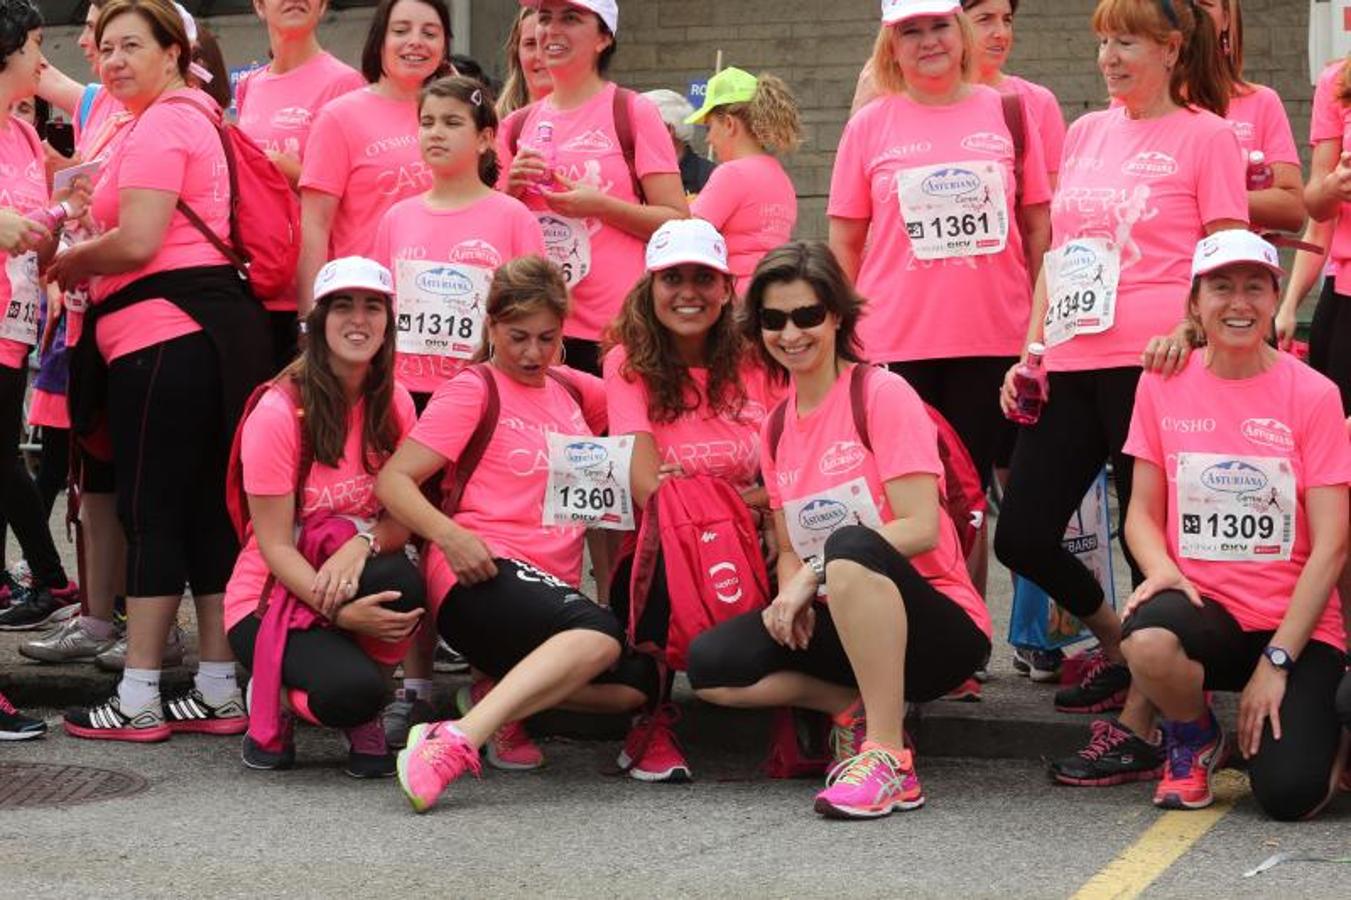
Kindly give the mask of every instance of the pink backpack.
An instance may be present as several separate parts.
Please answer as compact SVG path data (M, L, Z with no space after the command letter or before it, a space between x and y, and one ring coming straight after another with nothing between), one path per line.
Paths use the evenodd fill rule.
M667 478L648 500L637 539L630 586L629 640L636 648L663 661L663 651L657 646L637 642L636 629L645 609L659 554L663 562L672 607L663 663L674 670L685 670L689 645L695 637L729 618L764 607L770 598L768 577L760 546L759 533L740 494L723 479L705 475Z

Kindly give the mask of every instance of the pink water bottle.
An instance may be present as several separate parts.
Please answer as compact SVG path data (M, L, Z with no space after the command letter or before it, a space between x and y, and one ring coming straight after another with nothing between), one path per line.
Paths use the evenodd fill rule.
M554 128L551 122L543 121L538 123L532 149L539 153L546 168L546 172L531 187L531 193L539 193L540 189L552 182L557 160L556 148L554 144Z
M1014 409L1008 414L1008 418L1021 425L1032 425L1038 421L1047 398L1047 373L1043 366L1044 344L1034 342L1028 345L1026 361L1017 367L1014 374L1015 400Z
M1252 191L1265 190L1271 188L1274 184L1274 171L1266 161L1264 153L1259 150L1254 150L1248 154L1247 183L1247 190Z
M25 216L32 221L41 225L49 231L54 231L62 225L71 215L71 211L68 205L64 201L42 210L36 210Z

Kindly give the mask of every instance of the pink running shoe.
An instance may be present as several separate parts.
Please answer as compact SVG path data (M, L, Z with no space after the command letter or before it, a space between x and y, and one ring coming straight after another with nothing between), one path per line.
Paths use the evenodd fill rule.
M449 720L435 723L415 725L410 731L407 745L399 754L397 760L397 774L400 785L416 812L422 813L434 806L444 789L469 769L476 777L481 777L481 764L478 751L460 731Z
M832 766L837 766L855 757L861 753L866 734L866 716L861 698L845 711L831 718L831 728L829 736L829 743L832 755Z
M520 720L506 723L495 732L483 750L490 765L497 769L512 771L527 771L537 769L544 764L544 754L531 738ZM458 710L463 717L487 695L495 683L492 679L484 678L458 690L455 697Z
M692 776L691 770L675 738L673 727L679 712L670 704L663 704L650 714L636 717L617 761L619 767L627 771L630 777L645 782L688 782Z
M912 753L907 749L898 754L870 741L865 741L859 755L835 767L828 779L828 787L816 796L815 811L830 818L876 818L888 815L895 810L911 810L922 806L925 801L921 785L914 771Z

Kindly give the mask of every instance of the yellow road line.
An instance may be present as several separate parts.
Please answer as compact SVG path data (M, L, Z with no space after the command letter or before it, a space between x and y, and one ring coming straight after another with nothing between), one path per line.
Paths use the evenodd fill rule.
M1238 799L1247 793L1248 785L1246 776L1233 770L1223 770L1215 775L1212 783L1215 800L1213 805L1203 810L1166 812L1132 844L1082 886L1073 896L1071 900L1129 900L1138 896L1181 857L1228 813Z

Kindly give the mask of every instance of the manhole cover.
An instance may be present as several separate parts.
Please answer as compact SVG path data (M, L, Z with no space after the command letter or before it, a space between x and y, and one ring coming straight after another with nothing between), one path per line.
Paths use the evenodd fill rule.
M144 778L128 772L77 766L15 762L0 762L0 808L64 806L105 800L137 794L145 790L149 784Z

